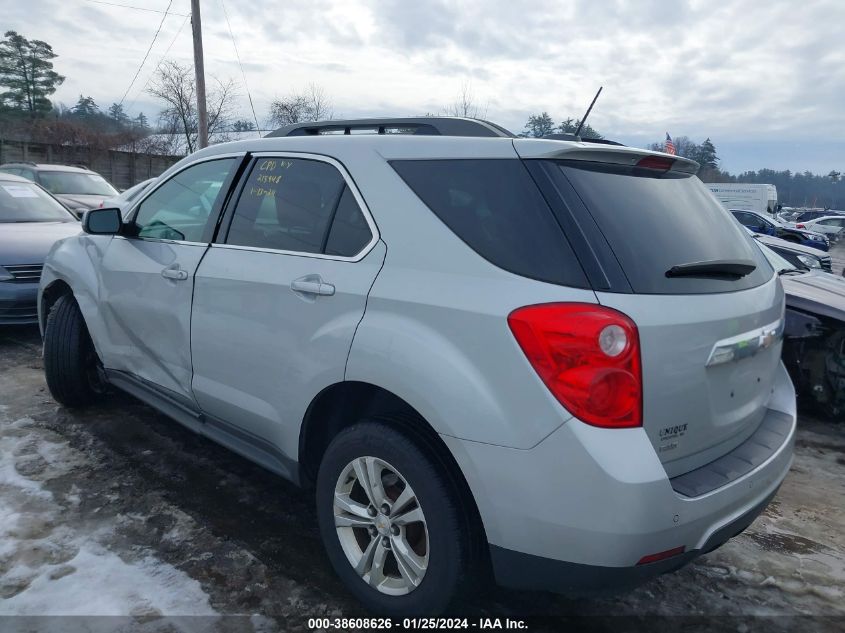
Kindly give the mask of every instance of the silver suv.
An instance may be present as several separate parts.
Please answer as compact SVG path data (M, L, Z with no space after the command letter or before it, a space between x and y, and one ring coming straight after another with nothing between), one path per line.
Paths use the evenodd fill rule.
M48 385L56 400L71 408L87 405L110 385L132 394L183 424L299 484L314 486L321 535L332 564L351 592L371 610L387 615L430 614L446 609L474 575L491 568L498 584L579 594L635 585L714 549L747 527L773 497L790 467L796 418L794 390L780 359L785 296L777 276L754 242L694 175L698 164L682 158L607 143L513 138L498 127L477 122L435 119L295 126L269 138L217 145L189 156L158 178L123 221L116 208L88 211L83 234L57 243L43 268L39 305Z

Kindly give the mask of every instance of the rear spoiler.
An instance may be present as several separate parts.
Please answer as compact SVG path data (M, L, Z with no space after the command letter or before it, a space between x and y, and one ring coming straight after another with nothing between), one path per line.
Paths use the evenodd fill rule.
M630 166L640 164L644 166L665 165L666 170L683 173L696 174L700 166L697 162L689 159L660 152L615 145L602 145L586 142L559 141L555 140L518 138L513 141L514 147L519 156L525 159L558 159L573 160Z

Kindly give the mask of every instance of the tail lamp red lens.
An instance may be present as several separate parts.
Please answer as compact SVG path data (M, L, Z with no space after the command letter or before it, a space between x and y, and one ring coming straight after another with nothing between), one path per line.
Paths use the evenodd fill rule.
M806 228L804 224L800 223L798 223L797 225L796 223L796 228L799 229L804 229Z
M523 352L544 383L567 410L586 423L604 428L623 428L642 426L642 377L638 333L635 323L623 313L598 305L575 303L549 303L519 308L509 315L508 324Z

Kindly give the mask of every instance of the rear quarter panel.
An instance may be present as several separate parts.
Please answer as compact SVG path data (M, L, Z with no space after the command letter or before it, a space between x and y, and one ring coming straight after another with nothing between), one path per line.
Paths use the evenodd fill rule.
M387 248L384 266L370 292L365 313L351 346L345 380L363 381L387 389L415 408L440 434L518 448L532 447L571 417L540 380L516 342L507 323L507 316L516 308L531 304L558 301L597 302L592 290L569 288L524 278L500 269L483 259L446 227L410 190L382 156L370 161L346 162L374 216ZM513 157L512 148L498 157Z

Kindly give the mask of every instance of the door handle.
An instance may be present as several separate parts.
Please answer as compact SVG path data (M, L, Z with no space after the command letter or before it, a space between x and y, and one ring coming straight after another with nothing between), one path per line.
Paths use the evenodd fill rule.
M168 279L177 280L185 280L188 278L188 274L186 271L182 270L177 267L169 267L161 270L161 276Z
M291 289L295 292L309 295L324 296L331 296L335 294L335 286L331 284L323 282L319 276L308 276L294 280L291 284Z

